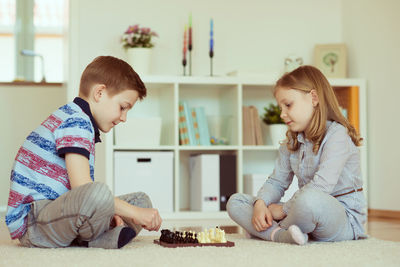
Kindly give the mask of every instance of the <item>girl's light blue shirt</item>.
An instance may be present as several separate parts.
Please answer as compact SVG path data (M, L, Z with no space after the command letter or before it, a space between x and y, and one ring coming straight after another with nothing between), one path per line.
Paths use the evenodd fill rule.
M298 139L300 146L298 150L294 152L290 152L287 148L286 144L281 144L273 173L272 173L258 192L256 200L262 198L267 205L279 202L285 191L292 182L294 174L298 179L298 189L315 188L333 196L339 195L353 190L362 188L363 183L361 174L359 149L355 146L347 132L346 128L337 122L327 121L327 130L319 149L316 155L313 151L313 143L304 138L303 134L298 134ZM364 226L366 219L366 201L363 192L357 192L338 197L336 198L344 207L354 231L355 239L365 237ZM294 198L283 204L283 210L288 213Z

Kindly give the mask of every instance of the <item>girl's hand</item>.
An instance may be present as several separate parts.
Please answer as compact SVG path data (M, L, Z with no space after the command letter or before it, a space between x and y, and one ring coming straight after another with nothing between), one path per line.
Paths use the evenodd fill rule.
M286 213L283 210L283 205L279 204L270 204L268 207L268 208L270 211L274 220L281 220L286 217Z
M123 219L119 216L115 214L112 220L111 219L110 227L113 228L119 226L123 226L124 224L124 223Z
M253 212L252 223L255 229L260 232L265 230L271 226L272 226L272 217L273 219L271 212L265 204L266 203L262 200L257 200L254 205Z

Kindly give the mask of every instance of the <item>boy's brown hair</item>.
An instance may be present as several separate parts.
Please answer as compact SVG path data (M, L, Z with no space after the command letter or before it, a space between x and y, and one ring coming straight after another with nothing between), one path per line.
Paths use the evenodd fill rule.
M95 84L103 84L107 87L107 92L111 97L127 89L132 90L136 90L138 93L140 101L146 96L146 87L138 75L129 64L122 60L111 56L98 56L84 70L81 77L79 91L84 97L88 97L90 92L91 87Z

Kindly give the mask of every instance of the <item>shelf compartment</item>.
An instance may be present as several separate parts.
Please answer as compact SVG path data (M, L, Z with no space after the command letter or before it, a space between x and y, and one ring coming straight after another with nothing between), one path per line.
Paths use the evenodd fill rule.
M278 156L278 150L272 151L250 150L244 150L243 153L243 174L249 174L253 173L262 174L266 174L266 178L271 174L274 168L275 161Z
M255 106L258 112L261 131L264 146L271 146L272 142L269 136L268 130L268 126L263 122L262 118L264 114L264 108L269 106L271 103L276 104L276 102L273 93L273 87L266 85L242 85L242 106ZM242 111L242 125L244 125L244 115ZM253 147L247 145L245 147Z
M232 155L236 155L236 172L238 176L239 170L238 154L237 150L206 150L202 151L194 150L180 150L179 153L179 182L178 180L179 186L179 207L177 211L181 212L182 211L190 211L190 156L194 155L205 154ZM237 181L237 177L234 177L235 181Z
M238 139L238 124L239 112L237 108L239 100L238 85L224 84L179 84L179 101L184 101L188 104L189 108L200 107L204 107L205 113L207 118L210 137L213 136L219 139L223 137L228 140L229 144L234 146L239 144Z
M347 87L349 86L345 87L333 87L334 91L339 103L340 104L338 105L347 110L347 117L349 121L356 129L358 133L360 133L359 120L359 87L357 86L353 86Z
M151 83L146 85L147 91L147 95L143 101L138 101L135 105L133 109L128 113L128 120L132 117L138 117L142 118L151 117L160 117L162 121L161 122L161 127L160 146L171 146L175 145L175 130L177 127L177 123L175 119L175 107L178 103L175 103L175 84L161 83Z

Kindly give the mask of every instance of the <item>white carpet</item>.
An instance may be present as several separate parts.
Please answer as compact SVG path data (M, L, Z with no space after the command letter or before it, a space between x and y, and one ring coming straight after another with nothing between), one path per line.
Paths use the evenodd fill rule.
M190 248L164 248L152 243L155 237L145 236L140 236L122 249L114 250L75 248L51 249L24 248L16 241L0 241L0 266L111 266L115 267L128 266L253 266L348 266L356 267L361 266L400 266L400 242L385 241L372 238L366 240L331 243L310 243L305 246L299 246L273 243L254 239L247 239L238 234L227 235L228 240L236 242L235 247L231 248L204 247Z

